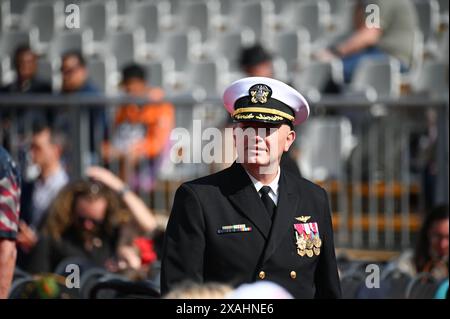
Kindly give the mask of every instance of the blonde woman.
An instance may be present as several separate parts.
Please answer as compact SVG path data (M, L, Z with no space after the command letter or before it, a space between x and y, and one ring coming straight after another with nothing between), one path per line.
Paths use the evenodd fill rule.
M38 244L32 253L31 263L28 268L32 272L52 272L59 263L68 258L77 258L87 267L93 266L102 267L115 271L128 267L140 268L138 251L134 248L134 254L130 254L133 238L153 231L156 227L155 219L145 204L110 172L101 168L96 167L88 169L87 174L92 179L88 181L77 181L66 186L58 195L51 207L48 217Z

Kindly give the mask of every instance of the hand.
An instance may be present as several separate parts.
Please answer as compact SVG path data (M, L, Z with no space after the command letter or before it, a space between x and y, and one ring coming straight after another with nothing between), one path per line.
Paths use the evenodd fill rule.
M28 252L35 246L38 241L38 237L35 231L27 225L24 221L20 221L19 224L19 232L17 238L17 243L24 251Z
M142 267L141 259L135 247L131 246L121 246L118 250L118 257L119 261L118 263L119 269L123 270L126 269L133 269L135 270L140 269L141 265Z
M160 102L164 97L164 92L161 88L157 87L153 87L148 90L148 98L153 101L158 102Z
M125 183L118 177L110 171L104 168L97 166L91 166L86 169L86 175L91 178L95 180L100 182L109 187L113 190L117 192L124 188Z
M123 156L122 152L117 149L114 147L109 143L103 143L101 146L101 151L102 157L105 161L109 161L117 159L122 157Z

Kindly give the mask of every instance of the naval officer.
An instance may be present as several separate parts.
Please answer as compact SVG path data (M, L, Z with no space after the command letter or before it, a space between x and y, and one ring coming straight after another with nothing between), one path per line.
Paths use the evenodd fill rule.
M288 151L296 137L294 126L303 123L309 116L309 107L307 101L298 91L284 83L274 79L262 77L247 77L234 82L224 91L223 103L235 123L234 136L238 157L231 167L219 172L181 185L176 193L165 236L162 261L161 292L166 293L184 281L225 283L233 285L258 281L272 281L287 289L295 298L339 298L341 293L336 262L331 215L326 191L309 181L280 168L280 160L283 153Z

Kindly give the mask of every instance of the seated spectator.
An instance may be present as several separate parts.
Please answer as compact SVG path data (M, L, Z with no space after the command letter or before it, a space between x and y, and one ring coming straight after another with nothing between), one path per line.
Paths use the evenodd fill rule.
M62 85L61 92L65 94L72 93L86 93L97 94L101 91L89 80L89 75L85 60L81 52L77 51L66 52L62 57L62 63L61 67L62 81Z
M449 263L448 265L449 249L449 210L447 205L443 205L435 208L427 215L420 231L414 253L410 250L406 251L395 261L399 269L414 276L418 273L427 272L431 274L438 280L448 277Z
M52 91L51 85L43 80L37 77L38 63L37 65L38 58L35 52L27 45L21 45L16 50L14 56L14 66L16 73L16 77L13 82L3 87L0 87L0 94L5 93L51 93ZM25 127L25 119L28 118L35 119L39 118L44 119L45 115L39 110L28 110L18 109L16 112L16 123L19 134L23 134ZM11 116L10 112L0 110L0 128L1 132L4 136L4 141L9 141L11 121ZM10 148L10 145L5 145L5 147Z
M271 54L260 44L255 44L255 45L248 47L242 49L239 58L239 62L241 70L248 76L274 77L273 63Z
M62 83L61 94L96 95L101 95L102 93L93 83L89 78L89 74L85 59L80 51L71 51L64 54L62 58L61 70L62 78ZM96 152L96 146L100 144L102 140L106 138L108 134L108 125L106 113L104 106L95 105L97 106L89 108L89 149L93 157ZM50 119L51 122L56 121L57 126L68 128L71 120L63 117L62 119Z
M51 272L61 262L67 259L76 257L88 261L92 266L103 267L114 270L120 269L116 264L123 259L129 266L129 256L120 255L121 248L127 245L142 232L146 233L153 230L156 226L153 216L143 202L114 177L99 168L91 168L87 174L98 180L109 182L113 189L97 181L80 181L69 184L57 196L52 206L38 243L32 251L28 270L32 272ZM138 226L135 232L128 230L134 225ZM114 190L118 190L118 195Z
M134 192L130 191L123 181L107 169L100 167L89 167L85 173L88 177L105 185L115 192L122 195L122 199L132 215L131 221L123 228L121 233L119 247L117 251L117 262L108 264L109 270L123 273L131 279L143 279L147 277L154 276L151 267L153 263L158 257L154 247L153 239L156 234L157 222L154 215L145 204Z
M15 240L17 235L20 205L18 205L20 201L20 176L16 165L12 160L10 156L5 149L0 146L0 300L8 297L10 287L14 272L16 256L16 245Z
M354 20L354 32L344 41L334 45L317 53L316 56L319 60L325 61L329 61L336 58L342 59L344 70L344 79L348 84L359 62L363 57L380 58L391 56L396 58L401 62L402 70L407 70L411 64L413 52L414 38L414 32L418 24L414 4L408 0L395 0L391 1L373 0L369 1L365 0L358 0L355 7ZM374 25L366 23L377 21L366 15L366 6L370 4L375 5L379 8L379 27ZM369 11L369 13L376 14L378 11Z
M22 45L17 48L14 55L14 66L16 73L16 77L15 81L4 87L0 88L0 93L52 93L51 85L43 80L37 77L37 70L38 66L37 64L38 58L37 56L28 45Z
M65 142L65 138L61 133L56 132L47 125L37 124L33 129L33 133L31 141L30 153L32 162L36 165L39 170L39 175L33 180L24 181L22 188L21 207L21 220L19 226L19 232L17 241L19 249L18 265L22 267L27 263L26 258L28 252L33 248L37 241L37 232L45 221L49 206L58 193L67 183L69 178L61 162L61 158L63 151Z
M131 104L120 107L115 116L115 125L111 142L104 145L103 150L103 155L106 161L117 160L124 166L131 166L132 176L128 180L133 189L139 189L148 191L152 189L158 175L159 168L168 151L170 134L175 122L175 114L173 105L162 100L164 93L160 88L147 87L146 80L147 74L141 66L132 64L125 67L122 72L122 81L121 86L125 93L135 97L146 97L154 102L142 106ZM136 172L139 164L140 168L139 176Z

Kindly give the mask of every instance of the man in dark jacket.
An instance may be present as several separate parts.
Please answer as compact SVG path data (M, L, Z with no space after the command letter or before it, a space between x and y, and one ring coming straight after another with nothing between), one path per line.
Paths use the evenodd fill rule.
M0 88L0 93L51 93L51 85L48 83L37 77L38 63L37 65L38 57L29 46L24 45L17 48L14 55L14 65L16 72L16 77L15 81L9 84L4 87Z
M185 280L200 282L221 282L234 285L261 280L272 281L284 287L296 298L339 298L341 294L335 254L331 216L326 192L318 186L294 174L280 166L281 155L289 149L295 139L294 125L302 123L309 115L309 104L299 92L282 82L264 77L251 77L236 81L227 88L224 94L224 105L237 123L234 134L239 158L231 167L212 175L183 184L177 191L166 232L162 262L161 285L162 294L166 293Z

